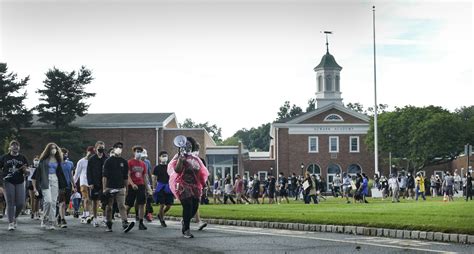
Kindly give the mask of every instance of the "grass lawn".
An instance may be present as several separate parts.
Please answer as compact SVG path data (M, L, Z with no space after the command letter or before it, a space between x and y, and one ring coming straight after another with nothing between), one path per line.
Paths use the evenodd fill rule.
M369 198L369 204L346 204L344 200L331 197L317 205L312 204L306 205L298 201L290 201L290 204L284 203L270 205L266 204L262 205L200 205L201 218L207 218L241 220L308 223L315 224L346 225L353 225L385 228L418 230L469 234L474 235L474 201L465 202L462 198L456 198L454 202L443 202L441 197L433 199L429 197L424 201L403 200L399 203L392 203L388 200L373 199ZM180 204L175 204L167 215L181 217L182 210Z

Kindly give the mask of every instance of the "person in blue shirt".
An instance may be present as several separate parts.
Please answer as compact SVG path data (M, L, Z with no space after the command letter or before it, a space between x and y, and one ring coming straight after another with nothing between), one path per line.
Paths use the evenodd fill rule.
M58 226L62 228L67 228L67 224L65 218L67 208L70 202L70 198L73 192L75 192L75 187L73 181L73 177L74 163L69 159L68 155L69 151L65 148L61 148L63 155L63 162L61 163L61 167L63 171L66 181L66 187L64 191L60 191L59 196L59 207Z

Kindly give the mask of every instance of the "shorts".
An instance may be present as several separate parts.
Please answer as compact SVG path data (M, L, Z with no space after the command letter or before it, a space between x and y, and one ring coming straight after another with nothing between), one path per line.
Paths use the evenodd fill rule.
M288 191L286 189L282 189L279 191L279 195L282 197L288 197Z
M174 197L172 193L166 193L164 189L162 189L157 195L156 203L158 204L165 205L172 205L174 202Z
M72 190L70 189L66 189L64 190L60 190L59 193L58 199L59 203L63 203L63 202L69 205L70 201L71 193L72 195Z
M221 190L213 190L213 194L216 195L221 195Z
M451 196L453 196L453 187L452 186L448 186L447 188L446 186L446 195Z
M270 198L274 198L275 196L275 191L268 191L268 197Z
M89 187L85 185L81 185L80 187L80 191L82 199L86 200L90 199L89 191Z
M103 195L102 194L102 186L96 187L94 185L94 190L93 188L90 192L90 199L96 201L101 200Z
M146 202L146 196L145 185L137 185L138 189L136 190L134 190L129 184L128 189L128 191L125 203L128 207L134 207L136 202L137 205L144 205Z

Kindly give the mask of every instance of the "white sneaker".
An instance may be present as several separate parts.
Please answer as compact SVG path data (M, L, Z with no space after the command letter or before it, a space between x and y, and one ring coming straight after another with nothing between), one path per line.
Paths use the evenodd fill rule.
M99 224L96 218L94 218L92 222L93 226L95 227L99 227Z
M207 225L207 223L202 221L200 221L198 225L198 230L200 231L204 229Z
M15 229L14 224L15 223L9 223L8 227L8 231L13 231Z
M48 226L48 229L51 230L55 230L56 229L54 225L52 224Z

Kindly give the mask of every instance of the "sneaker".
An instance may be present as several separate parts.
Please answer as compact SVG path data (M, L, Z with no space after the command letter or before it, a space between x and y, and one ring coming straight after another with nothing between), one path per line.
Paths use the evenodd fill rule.
M207 223L205 222L200 221L198 225L198 230L200 231L204 229L207 225Z
M46 228L46 223L42 220L41 219L41 223L40 227L42 228Z
M152 222L153 218L153 215L150 213L148 213L145 217L145 218L148 222Z
M30 217L32 218L30 219L34 219L34 213L31 213Z
M103 220L101 223L101 226L106 227L107 227L106 221Z
M92 222L93 227L99 227L99 223L95 217Z
M106 231L107 232L112 232L112 223L113 222L109 221L107 222L106 223L106 228L107 226Z
M125 233L129 232L134 226L135 224L135 222L133 222L133 221L129 223L126 221L125 220L122 224L124 234Z
M167 227L167 225L164 220L160 220L160 223L162 227Z
M139 222L139 230L147 230L147 228L142 221L140 224Z
M15 223L9 223L8 227L8 231L13 231L15 229L14 224Z
M62 218L60 226L62 228L67 228L67 224L64 218L63 220Z
M56 229L54 225L52 224L48 226L48 229L51 230L55 230Z
M183 233L183 237L186 238L190 239L188 238L194 238L194 237L191 233L189 229L187 230Z
M93 216L90 216L86 218L86 223L89 224L94 220Z

